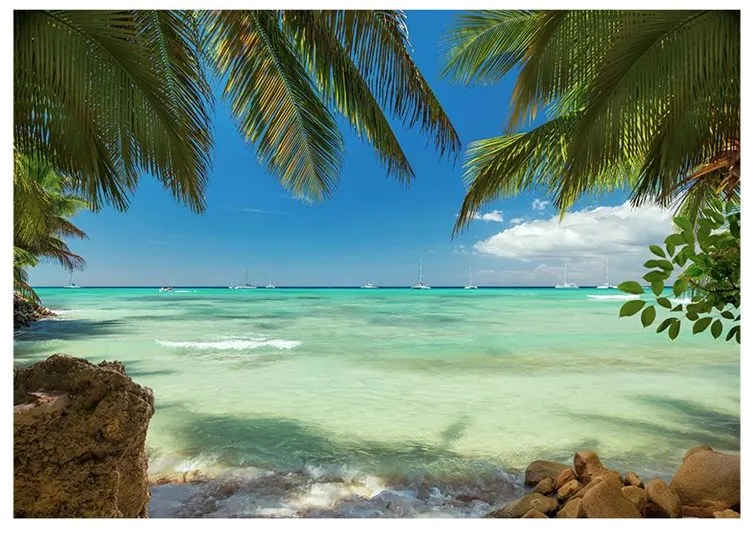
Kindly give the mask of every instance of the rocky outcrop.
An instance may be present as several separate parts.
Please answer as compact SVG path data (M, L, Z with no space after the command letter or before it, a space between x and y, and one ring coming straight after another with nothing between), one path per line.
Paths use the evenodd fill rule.
M488 517L518 518L538 517L573 518L622 518L657 517L670 518L689 517L722 518L739 517L739 456L720 453L707 446L690 448L670 485L659 479L650 480L646 486L635 472L628 472L625 476L605 466L594 451L575 452L571 468L555 462L536 460L525 471L525 482L535 487L534 492L508 504L495 507Z
M40 304L27 299L17 292L14 292L13 312L14 324L14 329L20 328L45 317L54 316L53 312Z
M740 502L740 456L732 455L718 452L707 446L703 446L689 450L669 485L679 496L683 505L694 506L710 507L717 511L728 509L738 510Z
M151 390L137 385L127 375L120 362L103 362L97 365L67 355L57 354L26 369L15 369L14 377L14 517L146 517L149 494L147 483L147 460L144 447L148 424L154 412L154 398Z

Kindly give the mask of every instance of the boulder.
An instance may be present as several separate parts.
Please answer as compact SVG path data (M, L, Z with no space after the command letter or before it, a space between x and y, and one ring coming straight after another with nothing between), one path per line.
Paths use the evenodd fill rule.
M557 518L575 518L579 517L580 510L581 498L574 498L565 503L554 516Z
M558 502L555 498L548 497L539 493L534 492L514 501L508 503L502 507L490 512L486 517L505 518L520 518L532 509L534 509L546 515L554 513L558 507Z
M610 470L604 466L596 453L591 451L580 451L575 454L574 459L574 472L578 480L583 484L587 484L594 478L607 473L611 474L621 481L621 475L616 471Z
M573 496L581 489L582 485L576 480L570 480L558 489L556 493L557 497L560 501L566 501Z
M628 472L624 477L624 484L627 486L635 486L640 488L644 488L644 484L640 478L636 473L632 472Z
M688 506L682 505L682 516L686 518L713 518L714 510L712 507L696 506Z
M682 517L681 501L677 493L673 490L662 480L658 479L653 479L646 485L645 492L647 501L644 512L646 517L655 518L675 518Z
M534 491L540 493L544 495L548 495L552 493L555 489L555 482L553 478L548 477L543 479L535 486Z
M605 473L601 475L596 477L595 477L587 484L582 487L574 496L575 497L582 498L588 491L601 482L606 481L621 488L623 484L615 476L609 473Z
M715 512L713 513L713 517L718 518L740 518L740 514L730 509L724 509L726 510Z
M54 316L53 312L39 303L26 298L17 292L14 292L13 312L14 314L14 330L25 326L44 317Z
M524 518L541 518L548 519L548 516L534 509L530 509L526 514L521 517Z
M529 486L535 486L542 480L545 478L555 478L565 469L569 467L564 464L556 462L543 460L536 460L528 466L525 472L525 484Z
M705 506L712 507L717 511L737 507L740 503L740 456L715 451L709 447L704 446L694 448L687 452L683 461L671 481L670 486L678 495L683 505L690 506Z
M14 370L14 517L146 517L149 498L147 475L147 459L144 448L148 424L154 412L154 398L151 390L137 385L127 375L120 362L103 362L97 365L67 355L57 354L28 368Z
M645 489L634 485L622 487L622 492L635 506L640 513L644 513L645 508L647 500Z
M572 468L568 468L559 473L555 480L555 488L558 489L565 484L570 481L576 479L576 477Z
M601 477L601 479L597 482L583 495L580 507L583 517L592 518L637 518L641 517L640 513L631 501L622 493L620 483L618 479L606 477Z

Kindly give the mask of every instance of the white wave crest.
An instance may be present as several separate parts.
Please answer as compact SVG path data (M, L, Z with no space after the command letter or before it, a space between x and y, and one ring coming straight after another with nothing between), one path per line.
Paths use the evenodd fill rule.
M293 349L300 345L301 341L279 339L259 338L229 338L219 341L164 341L155 339L156 343L162 346L170 348L182 348L208 350L246 350L267 347L289 350Z
M587 295L588 299L600 300L623 301L633 299L634 296L626 294L620 295L613 295Z

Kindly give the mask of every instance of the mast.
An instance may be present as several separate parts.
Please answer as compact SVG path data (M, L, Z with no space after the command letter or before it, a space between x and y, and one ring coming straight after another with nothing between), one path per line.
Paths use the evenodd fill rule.
M566 286L568 285L567 278L567 274L568 266L565 262L564 269L564 286Z
M609 272L608 261L608 257L605 257L606 278L606 286L609 286Z
M471 286L473 285L472 278L472 268L470 265L469 270L469 286Z
M418 281L419 284L422 284L422 258L420 258L419 261Z

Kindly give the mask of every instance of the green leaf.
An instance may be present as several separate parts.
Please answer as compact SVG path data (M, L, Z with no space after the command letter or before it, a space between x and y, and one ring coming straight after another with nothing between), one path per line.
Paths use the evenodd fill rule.
M680 325L681 325L679 320L674 318L669 329L668 334L669 338L672 340L676 339L679 333L680 329Z
M641 322L643 327L647 327L654 322L656 316L656 312L655 307L651 305L647 307L642 311L641 318Z
M734 238L739 239L740 237L740 228L738 220L734 219L729 222L729 230L731 234Z
M712 317L705 317L701 318L694 323L692 331L694 335L703 331L708 328L708 327L712 321Z
M672 308L671 311L674 312L682 311L682 304L678 304Z
M682 279L677 279L673 285L673 291L675 296L681 296L687 289L688 284L686 280Z
M619 313L619 317L630 316L634 315L641 309L645 306L646 302L642 300L632 300L623 304L621 308Z
M667 256L666 255L660 246L656 245L650 245L649 248L652 253L660 257L664 258Z
M675 245L670 243L666 242L666 250L669 256L672 257L674 256L675 250Z
M680 234L675 233L668 236L665 240L666 245L678 246L686 243L685 238Z
M643 294L644 290L641 284L635 281L627 281L619 284L617 288L623 292L633 294Z
M670 300L664 297L661 297L656 300L658 304L665 308L670 309L672 308L672 304L671 304Z
M690 220L686 217L682 216L678 216L673 218L674 223L680 228L689 232L692 232L692 224Z
M718 319L717 319L712 323L711 328L711 333L716 340L721 334L723 329L722 322Z
M734 314L730 311L723 311L722 313L721 311L721 316L727 319L733 320L734 318Z
M663 331L670 326L675 319L676 318L668 318L663 321L658 327L656 331L658 333L662 332Z
M669 275L662 271L656 270L649 272L642 277L647 281L650 282L666 279Z
M695 278L699 278L703 276L706 272L703 268L697 265L692 265L686 270L684 274L688 277Z
M664 289L664 284L663 280L657 280L652 282L651 283L651 289L653 293L657 296L661 295Z
M725 340L728 341L740 330L740 326L733 326L729 331L726 336Z
M686 312L685 316L686 316L687 319L694 322L698 320L699 316L697 313L691 312Z

